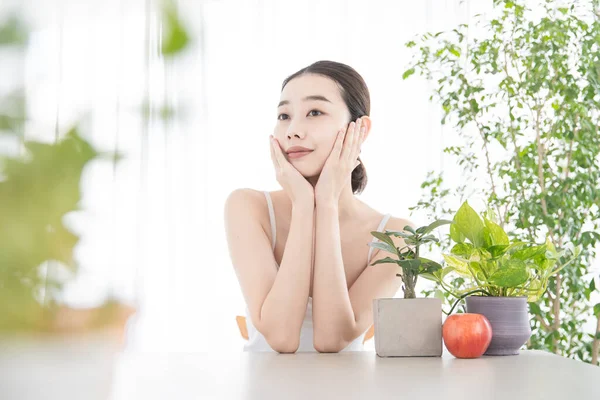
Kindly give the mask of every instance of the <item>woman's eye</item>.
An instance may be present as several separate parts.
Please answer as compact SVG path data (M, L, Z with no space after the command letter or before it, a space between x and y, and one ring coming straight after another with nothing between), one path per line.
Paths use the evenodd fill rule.
M322 114L322 112L318 110L311 110L308 115L313 116L317 116ZM289 116L286 114L279 114L277 118L279 120L283 120L288 119ZM313 113L318 113L317 115L311 114Z

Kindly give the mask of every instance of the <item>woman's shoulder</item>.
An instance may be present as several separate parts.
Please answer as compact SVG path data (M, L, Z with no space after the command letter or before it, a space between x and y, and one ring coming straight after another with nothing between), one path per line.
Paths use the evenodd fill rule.
M387 230L399 230L397 231L403 230L407 225L413 228L416 228L416 226L412 220L408 218L400 217L396 217L390 214L388 221L385 226L386 231Z
M258 190L249 188L237 188L230 192L225 202L226 208L243 206L250 211L260 211L263 207L266 201L263 191Z
M379 220L383 222L387 218L383 230L402 230L408 225L415 228L415 225L410 218L395 216L390 213L384 213L371 207L367 205L371 213L376 216Z
M284 191L282 190L276 191L272 191L260 190L249 188L238 188L230 192L227 199L237 199L255 202L264 203L265 201L265 192L274 200L279 199Z
M265 194L265 192L269 195L274 203L278 203L279 191L275 192L266 191L249 188L238 188L229 193L225 203L225 207L226 213L235 212L243 212L262 219L269 216L267 201Z

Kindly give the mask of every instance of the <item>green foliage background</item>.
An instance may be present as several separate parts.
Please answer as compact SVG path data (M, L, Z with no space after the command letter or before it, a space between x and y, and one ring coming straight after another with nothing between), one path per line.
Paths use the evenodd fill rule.
M549 281L548 290L539 302L530 303L533 333L527 347L534 349L542 349L583 361L596 362L600 333L584 333L583 326L586 321L600 319L600 304L590 304L590 294L595 291L598 278L590 275L590 265L596 256L595 247L599 243L600 207L600 15L598 1L582 1L564 8L551 1L541 2L542 15L532 12L523 1L495 0L494 15L483 27L484 34L469 35L469 26L461 25L449 32L427 33L406 45L414 51L414 60L404 74L404 78L420 75L433 85L431 100L440 105L443 115L442 123L453 127L461 143L444 149L463 170L464 184L452 189L445 185L443 173L431 171L423 183L424 196L413 209L425 211L433 218L447 218L456 211L453 207L475 192L481 194L512 239L539 243L548 238L555 247L582 246L581 256ZM472 184L478 174L487 176L487 184L478 188ZM448 252L450 243L447 238L439 243ZM453 285L460 286L465 282L458 277Z

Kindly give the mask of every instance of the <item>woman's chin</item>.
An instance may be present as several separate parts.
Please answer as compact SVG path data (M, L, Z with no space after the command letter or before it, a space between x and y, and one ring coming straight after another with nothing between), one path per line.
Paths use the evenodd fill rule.
M317 172L310 172L300 171L299 169L300 174L306 179L310 181L312 179L318 179L319 175L319 173Z

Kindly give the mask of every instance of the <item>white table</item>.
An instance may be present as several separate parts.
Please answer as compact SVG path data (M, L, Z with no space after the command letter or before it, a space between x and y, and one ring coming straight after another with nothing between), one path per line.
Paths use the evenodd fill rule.
M381 358L371 351L332 354L306 353L287 354L267 353L224 353L122 354L120 358L113 385L112 400L257 399L305 400L336 399L427 399L444 400L487 399L510 400L524 399L567 400L600 399L600 368L540 351L522 351L519 356L485 357L470 360L456 359L446 352L442 358Z

